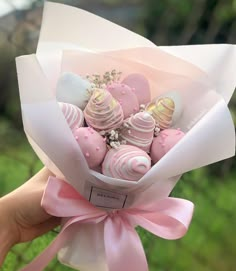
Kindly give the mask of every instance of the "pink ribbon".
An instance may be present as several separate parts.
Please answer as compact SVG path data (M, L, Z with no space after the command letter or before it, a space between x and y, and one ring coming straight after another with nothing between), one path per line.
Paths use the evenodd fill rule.
M147 230L160 237L167 239L177 239L182 237L186 233L192 217L194 206L192 202L183 199L173 198L167 198L159 200L145 206L140 206L133 208L117 210L118 211L107 212L97 208L85 199L69 184L54 177L50 177L42 200L42 205L49 215L60 217L69 218L56 238L41 254L21 271L36 271L43 270L54 257L57 253L70 238L71 226L77 223L104 223L104 240L106 257L109 271L128 271L132 270L139 271L148 271L148 267L144 251L138 235L135 230L135 226L139 225Z

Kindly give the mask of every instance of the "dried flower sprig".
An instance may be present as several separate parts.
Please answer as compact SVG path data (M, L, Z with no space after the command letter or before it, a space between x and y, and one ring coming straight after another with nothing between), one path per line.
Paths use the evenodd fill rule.
M158 125L157 123L154 130L154 136L157 137L161 130L159 126Z
M139 112L144 112L146 107L145 104L140 104Z
M86 77L86 79L90 81L93 85L94 83L94 87L101 88L105 88L107 85L112 83L113 82L118 82L120 79L122 73L114 69L111 71L109 71L105 72L101 77L101 75L96 73L91 75L88 74Z
M101 131L99 132L106 140L107 145L111 147L111 148L115 148L115 149L119 148L120 145L126 144L126 141L125 140L121 140L120 142L119 129L115 130L111 130L110 132Z

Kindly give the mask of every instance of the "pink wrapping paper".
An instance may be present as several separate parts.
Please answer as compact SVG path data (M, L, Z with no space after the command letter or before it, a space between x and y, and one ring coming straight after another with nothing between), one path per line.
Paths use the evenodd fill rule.
M167 197L183 173L218 161L233 156L235 151L235 140L234 127L227 104L233 93L236 83L235 69L236 57L236 45L219 45L158 47L146 39L130 31L85 11L64 5L46 2L41 31L36 55L23 56L16 59L24 129L30 143L35 151L46 166L59 178L64 179L86 198L96 205L96 192L106 190L119 196L119 202L103 202L104 207L120 208L120 204L126 208L132 208L141 204L147 204ZM140 72L148 78L152 92L152 98L171 90L177 90L183 99L184 111L183 115L176 125L186 132L185 137L170 151L146 174L136 183L107 177L89 169L79 147L72 134L57 103L55 96L55 87L60 74L66 70L84 75L96 72L103 73L114 68L121 71L123 77L132 72ZM81 225L72 242L66 245L59 253L59 259L66 264L82 271L93 270L104 271L108 269L104 253L104 244L96 242L98 236L102 236L103 232L101 225ZM93 242L93 246L87 246Z

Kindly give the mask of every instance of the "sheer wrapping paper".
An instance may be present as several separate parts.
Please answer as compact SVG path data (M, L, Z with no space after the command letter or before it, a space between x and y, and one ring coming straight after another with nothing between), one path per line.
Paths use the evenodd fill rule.
M120 197L118 203L109 201L103 202L103 207L117 209L116 204L121 204L125 208L132 208L141 204L146 205L158 199L162 199L167 197L183 173L218 161L233 156L235 151L235 138L234 127L227 104L233 93L236 83L235 69L236 59L236 45L211 45L158 47L148 40L126 29L85 11L68 6L47 2L45 6L41 30L36 55L21 56L16 59L23 122L25 132L30 143L41 160L58 178L66 180L70 184L86 198L91 200L91 194L94 188L108 191ZM142 73L149 80L152 98L172 90L178 91L183 101L184 112L180 120L176 123L176 127L181 128L187 135L177 144L140 179L137 183L108 177L89 169L80 149L70 130L58 105L55 96L55 90L57 81L62 72L72 72L83 75L97 72L101 74L112 69L122 70L122 77L134 72ZM97 224L83 225L78 226L73 239L59 252L59 258L63 263L82 271L96 270L101 271L108 270L104 250L104 244L96 241L99 237L103 236L103 227Z

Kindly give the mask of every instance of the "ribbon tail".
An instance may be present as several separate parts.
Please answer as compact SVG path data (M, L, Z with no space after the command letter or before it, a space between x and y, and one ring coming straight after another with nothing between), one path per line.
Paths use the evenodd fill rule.
M148 271L148 267L146 257L144 252L143 247L138 235L133 227L125 220L119 216L115 216L113 217L108 217L105 222L104 233L104 238L106 257L109 271L129 271L133 270L138 271Z
M63 247L69 236L68 237L69 230L68 232L67 228L64 228L58 235L50 245L36 258L35 258L32 262L22 269L19 271L42 271L50 262L55 256L59 250Z

